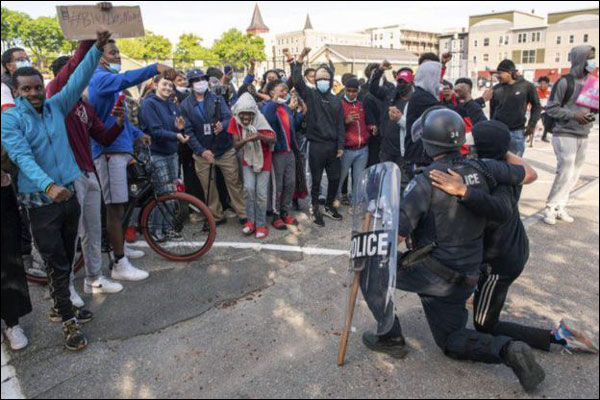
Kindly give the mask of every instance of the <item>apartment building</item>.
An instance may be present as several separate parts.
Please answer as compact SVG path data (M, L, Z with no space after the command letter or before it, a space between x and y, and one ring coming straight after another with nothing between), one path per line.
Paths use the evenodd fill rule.
M468 71L468 41L469 35L465 28L442 33L439 37L439 51L441 54L446 53L450 53L452 57L451 61L446 64L447 68L445 78L446 79L454 83L458 78L469 76Z
M390 26L371 28L364 31L370 35L371 42L371 46L376 48L404 50L415 54L419 56L428 52L438 53L439 44L438 33L407 29L401 25L394 25Z

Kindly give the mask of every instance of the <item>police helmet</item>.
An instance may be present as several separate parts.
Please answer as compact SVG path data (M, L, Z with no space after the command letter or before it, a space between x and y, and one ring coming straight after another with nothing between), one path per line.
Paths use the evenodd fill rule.
M466 128L462 117L456 112L442 106L436 106L427 110L421 118L422 132L422 139L425 151L431 157L435 157L439 155L456 151L466 143Z

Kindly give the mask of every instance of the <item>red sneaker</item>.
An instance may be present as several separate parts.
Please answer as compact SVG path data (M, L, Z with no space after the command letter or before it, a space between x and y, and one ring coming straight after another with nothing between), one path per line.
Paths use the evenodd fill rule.
M284 220L280 218L279 218L272 222L273 227L278 230L283 230L287 229Z
M256 238L259 239L266 239L268 235L268 228L266 227L260 227L256 229Z
M243 234L248 235L250 235L254 233L255 231L255 226L252 222L248 221L243 227L242 230Z
M284 218L284 221L286 225L290 225L297 226L298 224L297 220L292 216L289 215Z

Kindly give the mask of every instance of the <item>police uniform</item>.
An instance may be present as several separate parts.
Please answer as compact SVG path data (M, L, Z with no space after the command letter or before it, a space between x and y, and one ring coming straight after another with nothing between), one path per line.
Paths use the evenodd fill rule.
M412 237L414 249L400 259L396 287L419 295L435 342L447 356L455 359L497 364L504 363L513 369L525 391L534 390L545 378L544 370L536 363L530 347L505 335L494 335L467 328L468 313L465 302L473 293L479 280L484 251L483 237L487 219L485 215L474 213L458 198L445 193L432 185L429 174L433 170L446 171L451 169L461 175L470 192L489 194L499 182L509 184L512 180L521 183L524 176L524 170L498 162L496 172L478 162L463 159L458 150L464 142L465 128L461 117L453 111L436 108L426 111L423 117L423 144L426 151L435 161L412 180L406 190L400 210L398 235L404 238ZM378 336L367 333L363 336L363 341L370 349L387 353L393 356L391 349L400 349L404 344L400 322L396 316L391 332ZM499 202L498 212L505 212Z

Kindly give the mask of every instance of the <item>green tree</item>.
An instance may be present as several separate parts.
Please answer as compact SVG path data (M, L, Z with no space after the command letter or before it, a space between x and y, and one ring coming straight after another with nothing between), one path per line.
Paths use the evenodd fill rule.
M5 7L1 7L1 37L3 48L13 47L20 43L21 39L19 31L19 27L32 19L27 14L20 12L10 10Z
M33 58L42 69L45 65L49 56L60 51L66 41L63 36L62 31L56 18L48 17L39 17L36 19L25 20L18 28L19 37L25 47L29 49Z
M166 37L152 33L151 31L147 31L145 36L140 38L126 39L118 40L117 43L121 52L126 55L134 59L148 61L153 60L157 61L170 59L172 56L172 45Z
M265 47L263 39L252 34L244 34L236 29L231 29L224 33L221 38L214 43L212 50L223 64L228 64L238 68L242 68L249 63L250 58L261 61L267 59L264 51Z
M202 46L203 39L199 36L192 33L187 34L182 34L179 39L174 55L174 59L176 63L177 67L186 69L192 67L194 62L197 60L201 60L207 65L215 65L220 63L219 59L213 51Z

